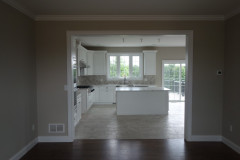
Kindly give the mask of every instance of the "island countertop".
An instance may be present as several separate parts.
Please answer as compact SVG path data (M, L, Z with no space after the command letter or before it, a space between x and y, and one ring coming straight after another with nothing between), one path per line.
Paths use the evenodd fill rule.
M170 89L162 87L158 87L154 86L155 87L116 87L116 92L121 91L169 91Z

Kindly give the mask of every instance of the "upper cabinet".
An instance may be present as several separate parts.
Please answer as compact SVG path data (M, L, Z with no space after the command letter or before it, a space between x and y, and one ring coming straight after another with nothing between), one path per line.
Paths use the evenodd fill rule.
M144 75L156 75L156 55L157 51L155 50L143 50L144 56Z
M106 55L107 51L94 51L93 58L93 74L96 75L106 75Z
M93 57L94 51L92 51L88 50L87 55L87 74L85 75L94 75L93 72Z
M86 63L87 63L87 48L86 50L83 46L79 45L77 48L78 52L78 61L80 61L80 60Z
M88 50L79 44L77 47L77 51L78 75L106 75L106 55L107 51L98 51Z

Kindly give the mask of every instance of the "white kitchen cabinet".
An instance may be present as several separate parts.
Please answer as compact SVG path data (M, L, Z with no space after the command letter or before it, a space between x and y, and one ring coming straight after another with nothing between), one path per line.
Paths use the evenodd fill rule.
M90 92L91 89L89 88L85 88L83 89L84 88L80 89L81 95L82 103L81 107L82 113L85 113L90 109L94 102L94 98L95 92L96 91Z
M87 64L87 51L83 46L79 45L77 47L77 62L78 70L77 68L78 72L77 71L78 75L79 76L84 73L84 76L87 72L87 68L83 68L81 69L79 68L80 64L80 61L84 63L85 64Z
M81 103L82 103L81 99L81 95L80 92L77 96L77 103L74 109L74 126L76 126L81 118L81 112L82 114L81 107Z
M88 97L87 102L88 100L87 105L87 109L88 111L93 104L94 102L94 97L95 91L93 92L88 93Z
M155 50L145 50L143 51L144 55L144 75L156 75L156 55L157 51Z
M88 93L88 89L80 89L82 102L81 110L83 114L84 113L87 112L87 103Z
M106 75L106 55L107 51L94 51L93 54L93 75Z
M86 50L83 46L79 45L77 49L78 49L78 61L80 61L80 60L86 63L87 63L87 48Z
M115 90L115 86L108 86L102 85L104 86L99 86L95 87L95 103L105 104L109 104L116 103L116 99L115 97L116 93Z
M99 94L100 92L99 97L100 102L103 102L110 103L112 98L111 97L110 93L109 92L109 87L107 86L103 86L99 87Z
M99 87L98 86L94 86L95 91L93 92L95 92L94 97L94 103L98 103L99 101Z
M95 51L92 51L88 50L87 53L87 63L88 67L87 70L87 74L85 75L93 75L93 52Z

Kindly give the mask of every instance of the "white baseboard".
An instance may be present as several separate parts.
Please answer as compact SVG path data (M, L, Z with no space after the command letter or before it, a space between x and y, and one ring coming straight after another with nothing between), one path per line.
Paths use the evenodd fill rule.
M231 148L235 151L240 154L240 146L239 146L228 139L224 137L222 137L222 142L227 145L227 146Z
M73 139L71 137L67 136L41 136L39 137L38 138L38 142L73 142Z
M205 136L197 135L193 135L195 136L190 136L188 139L188 141L195 142L193 141L200 142L205 142L203 141L208 142L221 142L222 140L222 136L218 135L211 135Z
M11 160L18 160L30 150L38 143L38 138L36 138L30 142L18 152L13 156L9 159Z
M71 142L74 140L70 137L66 136L41 136L37 138L36 138L30 142L18 152L13 156L9 159L12 160L18 160L30 150L39 142ZM199 136L200 135L196 136L192 136L188 138L188 141L192 142L196 141L197 142L222 142L235 151L240 154L240 146L239 146L228 139L219 135L203 136Z

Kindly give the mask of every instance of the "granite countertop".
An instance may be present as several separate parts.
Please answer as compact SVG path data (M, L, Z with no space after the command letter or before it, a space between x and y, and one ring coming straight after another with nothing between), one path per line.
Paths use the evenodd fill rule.
M116 91L169 91L170 89L162 87L118 87L117 86Z

